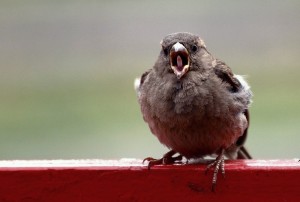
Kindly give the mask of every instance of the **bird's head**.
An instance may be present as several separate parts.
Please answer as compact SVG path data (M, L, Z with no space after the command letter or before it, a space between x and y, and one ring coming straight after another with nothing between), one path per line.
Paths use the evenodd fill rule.
M160 62L164 61L164 63L167 67L169 72L173 72L179 80L190 70L197 68L199 62L197 58L203 55L203 51L207 52L206 51L204 42L199 36L184 32L185 33L174 33L166 36L161 42L162 49L159 58Z

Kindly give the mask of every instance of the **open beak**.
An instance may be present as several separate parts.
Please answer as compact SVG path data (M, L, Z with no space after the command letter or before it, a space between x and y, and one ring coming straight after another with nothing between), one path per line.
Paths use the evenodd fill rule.
M189 69L190 62L189 53L187 50L181 43L178 42L172 46L170 53L170 61L171 67L173 71L179 80Z

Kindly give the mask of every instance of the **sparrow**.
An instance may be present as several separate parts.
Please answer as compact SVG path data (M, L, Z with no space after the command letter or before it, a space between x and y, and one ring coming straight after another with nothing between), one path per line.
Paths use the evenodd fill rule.
M135 87L143 118L148 124L151 131L158 139L161 143L171 150L160 159L155 159L151 157L145 158L144 161L148 161L148 168L161 164L172 164L180 160L184 157L187 159L202 158L209 156L216 156L215 160L207 166L206 172L214 166L214 172L212 182L212 191L215 191L218 173L221 167L221 172L225 177L224 159L251 159L251 156L244 146L246 140L249 123L249 107L251 102L252 94L250 87L242 76L233 74L232 70L222 61L216 58L208 51L204 42L199 36L185 32L168 34L161 42L161 50L157 59L152 69L147 70L140 78L135 80Z

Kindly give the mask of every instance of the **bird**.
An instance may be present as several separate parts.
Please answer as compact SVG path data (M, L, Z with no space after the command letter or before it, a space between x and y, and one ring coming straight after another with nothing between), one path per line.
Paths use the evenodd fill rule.
M181 161L184 156L187 160L192 159L203 158L209 156L217 156L207 167L206 171L214 167L212 183L212 191L216 190L217 176L220 170L225 177L224 159L250 159L252 158L244 145L247 137L247 133L249 126L249 108L252 101L252 92L248 84L243 76L234 74L229 66L222 61L214 57L208 50L203 40L197 35L187 32L178 32L166 35L160 43L161 49L157 59L153 67L145 71L141 76L135 80L134 84L143 118L148 125L151 131L163 145L171 150L158 159L150 157L145 158L143 162L148 161L148 169L155 165L168 164L172 164L178 161Z

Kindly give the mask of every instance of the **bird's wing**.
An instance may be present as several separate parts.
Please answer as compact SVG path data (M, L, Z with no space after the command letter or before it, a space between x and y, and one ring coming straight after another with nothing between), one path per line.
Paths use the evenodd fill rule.
M140 78L136 78L134 82L134 87L138 96L139 96L140 92L140 89L148 75L152 70L153 69L150 69L148 70L142 74Z
M224 62L217 59L216 62L216 66L214 68L215 74L224 82L229 83L231 87L231 91L233 92L237 92L241 87L241 83L239 81L235 76L232 71Z
M244 113L248 123L248 126L244 131L243 135L239 137L235 144L236 144L236 145L239 149L237 155L237 159L252 159L251 155L249 153L245 147L244 144L246 140L248 131L249 123L250 120L249 115L249 111L247 108Z
M244 90L249 91L250 88L247 83L243 78L243 77L238 75L234 75L231 69L223 62L219 60L216 60L216 65L214 69L215 73L222 81L227 83L230 84L230 90L234 93L239 91L240 90ZM247 120L248 124L247 128L245 129L243 133L238 139L236 142L234 147L237 148L237 158L240 159L250 159L252 158L244 146L243 146L245 142L247 137L247 133L249 125L249 110L245 108L244 114Z
M152 70L153 69L150 69L148 70L141 75L140 86L144 83L145 80L148 75Z

